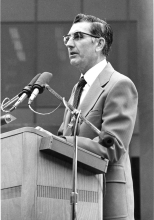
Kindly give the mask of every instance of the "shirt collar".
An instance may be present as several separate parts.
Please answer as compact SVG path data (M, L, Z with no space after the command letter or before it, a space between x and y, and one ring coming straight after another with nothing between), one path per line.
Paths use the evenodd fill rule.
M97 77L100 73L105 67L107 63L106 59L104 59L104 60L100 62L87 71L84 75L82 74L80 75L85 77L84 78L89 86L91 86Z

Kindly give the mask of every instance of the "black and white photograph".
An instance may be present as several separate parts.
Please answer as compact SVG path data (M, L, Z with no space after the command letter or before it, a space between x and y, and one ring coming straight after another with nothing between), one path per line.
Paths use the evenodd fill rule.
M1 97L0 101L1 115L0 137L1 155L1 193L0 220L154 220L154 123L153 114L154 110L153 75L153 0L1 0L1 31L0 35L1 45Z

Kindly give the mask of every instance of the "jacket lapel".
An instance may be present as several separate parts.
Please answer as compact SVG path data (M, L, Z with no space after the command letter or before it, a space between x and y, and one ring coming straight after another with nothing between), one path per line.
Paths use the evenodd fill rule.
M90 88L84 100L79 107L79 108L84 116L86 116L92 108L100 96L104 91L105 89L105 85L109 82L110 78L114 71L114 70L110 63L109 62L106 66L96 79Z

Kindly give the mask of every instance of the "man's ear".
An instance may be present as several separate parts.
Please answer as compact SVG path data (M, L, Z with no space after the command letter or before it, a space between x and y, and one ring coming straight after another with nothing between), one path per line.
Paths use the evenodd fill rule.
M102 36L101 38L97 39L97 42L96 51L102 51L105 45L105 40Z

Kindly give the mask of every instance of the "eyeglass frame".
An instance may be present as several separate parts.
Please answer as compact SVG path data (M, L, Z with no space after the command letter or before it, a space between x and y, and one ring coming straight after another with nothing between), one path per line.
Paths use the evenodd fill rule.
M89 36L96 38L100 38L100 36L98 36L87 33L79 31L76 32L71 34L64 35L63 38L64 44L66 45L72 36L73 41L74 39L75 41L74 36L76 33L81 33L86 35ZM65 44L65 39L66 37L70 37L69 38ZM79 38L79 40L80 40L80 39Z

